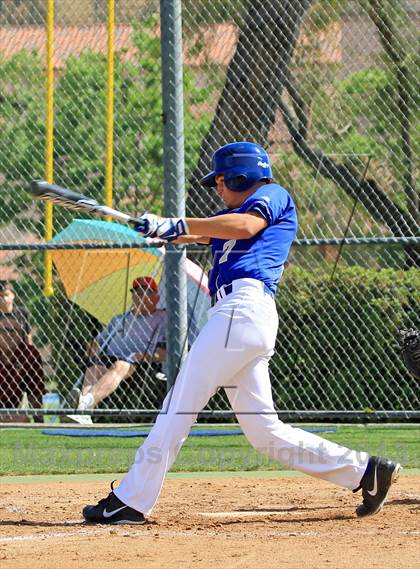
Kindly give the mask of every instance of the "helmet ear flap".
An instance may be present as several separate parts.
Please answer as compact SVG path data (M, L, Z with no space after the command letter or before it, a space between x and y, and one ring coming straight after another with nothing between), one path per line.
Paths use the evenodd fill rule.
M225 173L224 177L224 181L227 188L233 191L241 191L246 184L248 177L246 174L236 174L232 175L232 174Z

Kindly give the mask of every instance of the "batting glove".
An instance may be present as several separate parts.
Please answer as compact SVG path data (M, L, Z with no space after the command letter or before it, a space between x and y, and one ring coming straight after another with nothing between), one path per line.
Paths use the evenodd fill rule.
M179 237L188 234L188 228L184 218L163 218L150 213L146 213L138 218L134 226L135 231L142 233L145 237L160 238L169 242L175 240Z

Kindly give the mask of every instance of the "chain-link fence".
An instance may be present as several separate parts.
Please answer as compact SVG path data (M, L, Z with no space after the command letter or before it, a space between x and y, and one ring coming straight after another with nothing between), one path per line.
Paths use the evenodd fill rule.
M277 350L272 362L275 406L290 413L324 411L384 411L413 412L419 407L414 385L401 366L396 344L398 327L419 326L419 195L416 186L415 156L418 151L418 55L416 50L420 9L417 1L257 0L183 0L183 15L185 166L187 211L192 215L206 215L220 207L215 195L202 190L198 180L208 169L212 152L220 145L233 140L254 140L269 150L276 179L292 193L299 211L299 240L314 239L317 244L295 246L278 297L280 324ZM0 244L0 280L12 280L17 302L30 310L33 342L42 356L42 372L29 374L22 387L10 388L12 373L1 378L2 407L7 408L30 403L38 405L43 392L57 392L62 402L83 385L87 345L115 315L130 310L132 281L139 276L155 276L162 297L162 260L133 265L137 249L94 251L98 263L86 262L86 250L79 249L68 265L76 300L60 271L58 257L74 253L64 249L51 251L53 296L44 296L50 270L37 246L46 236L44 207L29 200L25 190L29 180L53 175L54 181L104 202L112 180L112 205L130 213L164 212L160 2L144 0L63 0L59 2L4 0L0 3ZM114 393L98 404L100 410L157 409L166 390L164 363L149 355L142 363L141 380L129 374ZM89 242L133 243L124 236L71 233L75 214L55 206L51 221L55 243L68 239ZM108 307L115 298L118 306L101 319L80 303L82 267L90 269L89 278L98 280L95 296L87 299ZM30 354L2 358L3 368L36 369L34 349ZM12 328L29 332L25 314L16 319L2 317L4 344L12 344ZM188 321L192 322L195 297L205 306L205 287L199 275L198 294L188 290ZM189 251L198 271L209 268L207 253ZM106 291L103 274L120 279L112 297ZM208 409L220 411L227 409L223 395L217 395ZM345 244L335 265L344 236L356 240ZM17 244L28 244L32 252L24 252ZM155 339L145 351L156 353ZM399 238L399 242L380 241L386 237ZM39 397L30 398L36 384ZM110 78L110 56L114 63Z
M49 244L36 244L1 246L4 250L13 252L21 278L16 281L0 281L0 301L3 309L0 313L1 347L5 359L0 366L2 380L0 394L3 409L9 409L8 416L21 405L32 404L34 417L38 417L37 409L51 405L53 409L83 409L83 394L88 391L95 395L89 406L97 409L99 414L108 409L119 415L122 407L132 415L134 410L141 410L143 415L153 414L160 408L167 389L166 359L168 338L166 284L164 260L167 254L163 248L149 245L133 231L107 222L76 219ZM187 322L188 330L185 349L192 344L206 321L210 302L206 274L197 263L187 259L184 267L187 279ZM47 249L52 256L56 285L54 295L47 297L42 294L42 280L37 270L43 266L42 253ZM83 423L83 413L61 419ZM196 256L198 260L207 258L207 251ZM94 239L106 239L110 242L106 245Z

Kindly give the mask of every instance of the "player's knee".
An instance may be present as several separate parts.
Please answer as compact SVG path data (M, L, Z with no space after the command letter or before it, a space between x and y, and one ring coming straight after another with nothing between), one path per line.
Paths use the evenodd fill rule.
M240 425L243 432L252 445L259 445L262 437L265 438L276 433L287 431L290 427L290 426L280 421L275 413L271 414L272 413L258 413L254 414L244 415L240 420Z

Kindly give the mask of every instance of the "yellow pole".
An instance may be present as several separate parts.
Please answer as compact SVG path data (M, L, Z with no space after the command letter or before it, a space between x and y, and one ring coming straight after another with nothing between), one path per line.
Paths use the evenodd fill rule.
M54 10L54 0L48 0L47 15L47 63L46 67L47 73L47 111L46 128L45 171L46 179L49 183L53 183L53 134L54 112L54 80L53 57ZM52 282L52 260L50 252L46 250L44 258L44 294L48 297L54 293ZM53 233L53 207L51 203L47 202L45 208L45 240L51 240Z
M115 0L108 0L108 44L107 57L108 67L107 90L107 117L106 140L106 161L105 184L105 202L107 206L112 207L113 203L113 140L114 118L114 53L115 47L114 43L115 25ZM108 221L112 220L108 217Z

